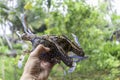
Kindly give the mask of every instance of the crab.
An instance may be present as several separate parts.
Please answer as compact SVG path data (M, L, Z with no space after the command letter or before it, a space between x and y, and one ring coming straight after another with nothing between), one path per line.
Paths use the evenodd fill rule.
M77 45L77 44L73 42L64 35L59 36L53 35L49 35L37 36L34 34L29 34L26 33L22 34L21 38L23 39L21 40L30 41L32 43L33 49L31 50L33 50L40 44L45 45L43 46L48 47L50 48L50 52L49 50L48 54L44 53L39 56L41 59L44 59L52 63L55 62L60 63L61 61L66 65L70 67L73 67L73 60L71 57L70 58L68 53L71 51L77 55L81 57L84 57L84 52L82 48Z

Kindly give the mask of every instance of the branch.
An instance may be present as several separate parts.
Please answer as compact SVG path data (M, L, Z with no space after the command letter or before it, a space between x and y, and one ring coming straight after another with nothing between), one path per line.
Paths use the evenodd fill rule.
M6 35L6 29L5 31L6 27L5 26L3 27L2 25L3 34L4 32L3 36L6 40L10 49L13 49L12 45L9 40L7 36ZM5 27L5 28L4 29L4 27Z
M21 16L21 21L23 25L23 29L25 33L30 34L28 33L33 34L29 28L28 29L27 22L27 17L25 13L22 13Z

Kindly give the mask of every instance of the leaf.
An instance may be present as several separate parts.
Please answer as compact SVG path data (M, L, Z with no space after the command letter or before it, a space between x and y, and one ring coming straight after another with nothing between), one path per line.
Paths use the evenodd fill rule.
M0 8L5 8L3 9L9 10L9 9L6 5L1 2L0 3Z
M28 10L32 9L32 3L31 2L27 2L27 3L24 7L24 9Z
M115 74L119 74L120 72L118 69L113 69L112 68L111 73Z

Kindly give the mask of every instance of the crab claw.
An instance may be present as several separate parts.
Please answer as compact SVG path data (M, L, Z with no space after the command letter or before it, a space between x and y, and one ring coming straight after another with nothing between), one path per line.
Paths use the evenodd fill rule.
M88 58L88 56L83 56L85 57L81 56L74 55L69 57L75 59L72 61L76 62L79 62L80 61Z
M70 57L70 58L74 58L73 61L72 67L70 69L69 67L68 73L72 73L75 69L77 64L76 63L84 59L88 58L88 56L83 57L75 55L71 56Z
M76 62L73 62L72 66L73 67L69 68L68 73L71 73L75 70L76 66Z

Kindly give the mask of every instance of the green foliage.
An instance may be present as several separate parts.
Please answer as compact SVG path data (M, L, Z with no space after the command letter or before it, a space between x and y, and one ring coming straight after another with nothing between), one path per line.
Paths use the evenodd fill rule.
M0 17L3 18L7 19L5 18L7 18L9 14L8 14L7 10L9 10L9 9L6 5L1 2L0 3ZM1 23L1 18L0 20Z
M0 52L3 52L0 54L4 53L8 53L9 51L8 46L0 46Z
M53 69L49 78L49 80L60 80L64 79L69 80L104 80L118 80L118 79L120 75L120 49L120 45L117 45L114 41L112 42L108 41L113 30L115 31L114 27L107 27L105 26L109 24L107 22L104 18L104 14L101 13L97 10L91 7L83 2L77 1L79 2L67 1L63 4L68 6L68 12L66 16L64 16L58 11L51 12L47 13L44 12L41 7L42 1L38 0L35 0L36 4L37 5L34 5L30 2L33 0L18 0L19 4L18 8L14 9L16 10L16 16L9 14L9 20L13 23L15 27L17 26L21 26L20 20L17 16L24 10L25 5L27 5L26 13L28 17L28 22L30 27L38 28L42 23L46 23L47 27L47 30L43 33L38 33L39 35L48 34L54 34L59 35L64 34L68 36L72 41L73 39L72 35L71 37L71 32L78 36L79 41L85 53L88 57L88 59L82 61L78 63L77 62L77 67L75 71L71 74L68 74L64 77L63 70L59 65L56 65ZM1 69L0 74L0 79L5 80L18 80L22 73L23 69L18 69L17 66L17 62L19 58L19 54L16 58L2 57L0 59L0 69ZM3 44L1 39L0 43L3 46L0 46L0 51L6 54L9 50L7 46ZM114 24L118 24L119 26L119 23L117 22L120 18L118 15L114 14L113 13L112 18ZM21 44L14 44L13 47L15 50L16 48L19 53L20 50L22 54L21 48ZM105 4L102 5L104 6L100 5L100 7L106 8ZM115 25L115 28L118 28L117 25ZM103 13L105 12L105 9L103 9ZM65 70L69 69L65 66L67 69ZM30 3L30 5L27 4Z
M0 78L3 80L18 80L21 74L22 70L18 69L16 62L19 60L15 58L1 57L0 59L0 63L1 67L0 65L0 70L1 74L0 72Z

